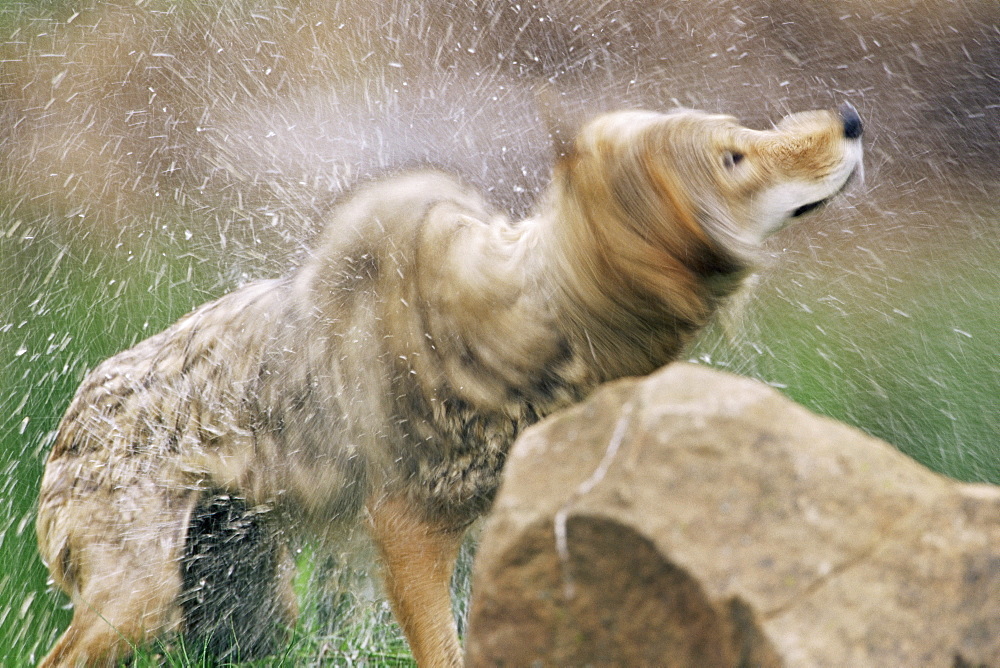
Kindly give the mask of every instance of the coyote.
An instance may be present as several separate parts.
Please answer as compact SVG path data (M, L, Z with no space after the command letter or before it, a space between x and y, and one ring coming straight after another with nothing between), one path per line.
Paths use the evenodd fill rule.
M552 180L531 217L514 223L457 180L434 170L409 173L361 186L336 207L313 253L286 278L256 282L194 310L168 329L103 362L86 377L63 419L42 480L37 526L40 551L55 581L73 599L73 621L41 664L47 666L108 665L127 657L135 646L162 635L182 633L221 656L258 656L275 650L296 615L288 537L310 532L326 535L356 524L367 530L381 558L386 593L420 666L458 666L462 654L450 606L449 583L459 546L469 525L491 507L510 445L521 431L547 414L580 400L605 380L649 373L674 359L750 272L759 241L836 194L862 166L861 120L852 106L793 114L768 131L747 130L730 117L693 111L620 111L597 116L560 149Z

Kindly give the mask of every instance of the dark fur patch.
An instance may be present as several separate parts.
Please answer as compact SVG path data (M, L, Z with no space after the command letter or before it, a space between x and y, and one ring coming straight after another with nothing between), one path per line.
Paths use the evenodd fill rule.
M245 660L275 653L282 639L280 596L276 587L281 559L281 548L275 531L268 525L263 510L249 507L245 500L221 493L206 493L195 510L189 527L182 567L183 589L181 600L185 623L185 641L192 651L230 660Z

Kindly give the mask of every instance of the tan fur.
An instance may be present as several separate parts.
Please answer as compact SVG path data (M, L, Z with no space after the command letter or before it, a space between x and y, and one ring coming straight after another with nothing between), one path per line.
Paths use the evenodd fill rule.
M451 602L448 596L441 596L442 591L448 592L459 549L465 532L428 523L419 510L401 498L378 500L368 511L369 523L374 541L378 545L385 568L386 591L397 619L410 641L412 654L420 666L448 666L461 664L461 649L457 641L457 630L451 611Z
M272 652L281 639L274 622L292 624L296 613L286 538L297 530L332 535L363 517L382 558L389 597L421 666L457 665L461 658L447 588L464 529L490 507L509 447L521 430L613 378L650 372L675 358L749 272L755 246L801 207L834 195L861 165L860 141L845 136L845 108L790 116L771 131L748 130L727 117L694 112L620 112L597 117L566 147L535 216L515 224L489 208L477 194L439 172L415 172L364 186L338 207L313 255L288 278L254 283L194 311L164 332L102 363L85 379L64 418L43 479L37 527L41 552L57 584L71 595L74 621L42 665L102 665L127 655L134 645L165 634L186 633L224 656L237 641L244 657Z

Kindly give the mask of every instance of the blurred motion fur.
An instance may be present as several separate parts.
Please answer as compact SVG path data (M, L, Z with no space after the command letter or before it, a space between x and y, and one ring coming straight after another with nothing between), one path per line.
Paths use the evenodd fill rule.
M421 666L458 665L462 659L447 587L466 527L490 507L509 448L519 433L542 417L583 398L605 380L648 373L675 358L747 275L760 240L838 192L861 165L861 120L848 104L836 110L795 113L765 132L743 128L730 117L685 110L668 113L625 111L598 116L562 147L553 177L532 218L513 223L452 177L431 171L404 174L360 187L337 207L312 255L287 278L255 282L193 311L173 326L102 363L86 377L61 423L42 483L37 525L40 550L55 582L73 599L73 620L42 665L111 665L154 637L181 633L221 657L253 658L276 650L297 614L287 540L299 531L330 536L355 524L366 528L379 552L387 595Z

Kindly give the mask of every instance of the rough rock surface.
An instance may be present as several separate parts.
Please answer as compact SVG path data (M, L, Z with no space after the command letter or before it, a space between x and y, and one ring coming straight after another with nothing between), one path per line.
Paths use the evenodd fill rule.
M1000 666L1000 487L959 483L934 474L886 444L840 423L816 416L761 383L681 363L643 380L625 380L604 388L586 402L527 431L513 449L495 509L484 531L475 568L467 657L470 666L584 665L729 666Z

